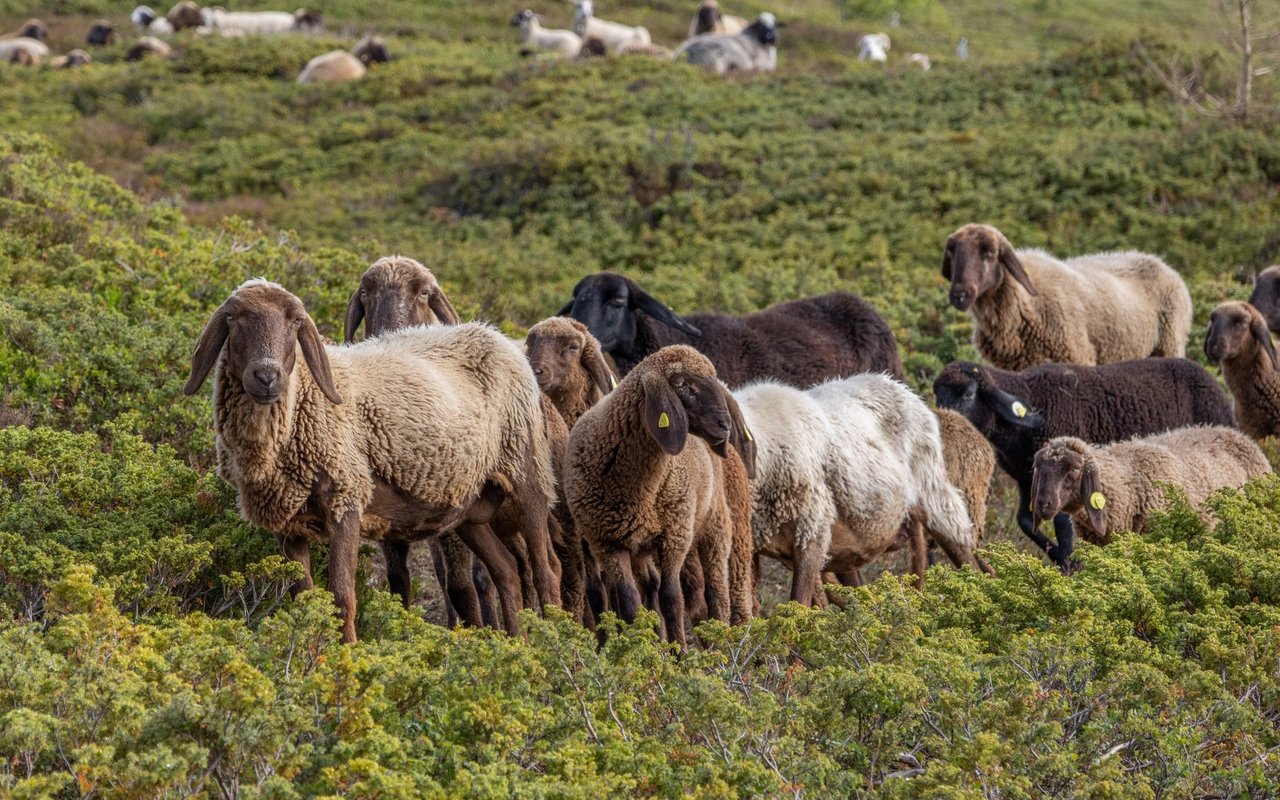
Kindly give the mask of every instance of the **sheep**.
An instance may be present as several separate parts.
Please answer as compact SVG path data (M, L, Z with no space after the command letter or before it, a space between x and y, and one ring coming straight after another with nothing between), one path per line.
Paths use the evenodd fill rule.
M548 50L568 58L576 58L582 47L582 40L574 31L541 28L540 17L530 10L526 9L513 16L511 22L512 26L519 28L522 52L527 53L536 49Z
M979 352L996 367L1018 371L1049 361L1087 365L1106 364L1151 356L1183 356L1190 328L1192 313L1190 295L1180 276L1156 256L1135 252L1098 253L1062 261L1040 250L1014 250L1002 233L990 225L968 224L948 237L942 263L942 275L951 282L950 301L956 309L973 313L974 341Z
M225 33L229 31L246 35L279 35L297 32L311 33L320 30L322 26L322 16L320 12L299 9L295 12L271 11L230 12L218 7L203 10L203 26L214 32Z
M776 70L777 52L776 47L778 22L773 14L766 12L759 15L756 20L736 34L704 34L688 39L676 48L672 58L701 66L721 75L731 72L770 72Z
M243 284L215 311L198 339L184 393L195 394L216 364L213 397L219 474L237 489L239 511L246 520L275 532L286 557L304 564L303 588L310 587L308 540L329 541L329 585L343 618L343 640L354 641L355 571L361 534L376 538L395 525L420 538L456 528L486 564L502 599L504 627L517 633L518 580L509 554L487 526L499 503L506 499L524 509L534 559L546 548L546 515L554 497L554 482L542 426L536 383L519 348L485 324L413 328L350 346L326 346L300 300L279 285L255 278ZM294 369L299 351L307 369Z
M173 50L168 44L152 36L145 36L138 39L126 54L125 61L138 61L151 55L168 58Z
M722 14L720 7L717 0L704 0L698 10L690 24L687 38L691 39L702 34L726 34L731 35L739 33L748 26L748 21L740 17Z
M28 20L17 30L6 34L0 35L0 41L19 39L32 39L47 44L49 36L47 27L41 20L33 18Z
M607 364L597 341L583 324L575 320L561 317L554 317L538 323L528 330L526 338L526 353L540 388L551 400L570 429L584 413L608 393L616 383L616 379Z
M298 76L297 82L301 84L346 82L360 79L366 74L368 66L373 63L387 63L389 59L384 40L377 36L366 36L350 52L339 50L329 52L311 59Z
M92 62L92 57L86 51L79 49L74 49L63 56L55 57L49 62L49 66L54 69L66 69L75 68L87 65Z
M131 12L130 19L137 28L146 33L157 36L165 36L172 35L175 31L171 22L165 17L160 15L148 6L140 5Z
M1266 268L1258 275L1248 303L1260 311L1266 320L1268 329L1274 333L1280 332L1280 265L1274 265Z
M975 529L975 541L981 542L985 528L988 494L997 464L996 454L990 443L962 414L947 408L938 408L933 410L937 418L947 478L962 494L967 511Z
M86 37L86 44L93 46L108 46L115 43L115 30L113 24L103 18L95 22L91 27Z
M18 66L34 66L37 60L30 50L24 49L14 49L9 57L9 63Z
M858 59L879 62L887 62L887 53L891 47L891 41L889 35L882 33L861 35L858 40Z
M931 70L931 61L928 54L916 52L908 55L906 61L909 66L917 66L922 72L927 72Z
M181 0L171 8L166 17L169 26L175 33L183 30L200 28L209 24L204 10L192 0Z
M609 52L618 54L630 47L647 47L652 44L650 34L646 28L639 26L628 26L594 17L593 0L575 0L575 14L572 27L573 32L583 39L596 38L604 43Z
M0 40L0 62L8 62L26 65L33 65L39 62L49 55L49 48L42 42L32 38L20 37L9 39Z
M1096 367L1050 363L1016 373L962 361L947 364L932 385L939 406L959 412L993 444L1000 466L1019 487L1018 522L1022 530L1064 570L1069 570L1073 535L1068 515L1055 516L1056 545L1037 531L1030 508L1033 456L1050 438L1072 435L1098 445L1195 424L1232 425L1231 407L1219 383L1195 362L1178 358L1149 358Z
M1272 470L1259 446L1238 429L1218 426L1193 426L1102 446L1093 446L1075 437L1052 438L1035 456L1032 504L1036 521L1064 512L1070 514L1075 527L1087 541L1101 545L1108 544L1117 531L1147 532L1151 514L1167 505L1163 483L1181 490L1192 507L1201 505L1213 492L1223 488L1238 488Z
M962 37L958 40L955 52L957 59L961 61L967 61L969 57L968 42L967 37Z
M1237 300L1219 304L1211 313L1203 350L1210 362L1219 366L1233 397L1235 415L1240 428L1252 437L1259 439L1280 434L1280 367L1264 315L1252 305Z
M768 381L750 384L734 392L756 446L757 479L752 482L752 523L756 552L794 564L791 599L806 605L820 600L817 583L824 569L853 575L859 568L898 543L905 519L917 514L956 564L978 565L973 553L977 537L960 492L948 480L937 418L906 386L883 375L863 375L825 382L805 391ZM922 577L925 564L919 561L916 566Z
M573 298L557 313L583 322L624 375L647 356L667 344L690 344L706 354L715 366L719 377L733 389L754 380L772 378L801 388L834 377L842 377L866 371L882 371L899 378L904 373L893 333L881 317L860 297L840 292L778 304L741 318L715 314L695 314L683 319L643 290L632 279L604 271L584 278L573 289Z
M638 600L631 571L632 555L652 555L660 574L659 603L668 639L686 645L681 571L692 549L696 547L707 584L709 614L718 619L741 622L750 617L754 603L751 569L749 476L754 470L754 446L734 402L716 377L712 363L691 347L678 345L664 348L645 359L606 396L580 418L570 432L564 479L565 496L575 524L599 563L615 609L628 623L634 619Z

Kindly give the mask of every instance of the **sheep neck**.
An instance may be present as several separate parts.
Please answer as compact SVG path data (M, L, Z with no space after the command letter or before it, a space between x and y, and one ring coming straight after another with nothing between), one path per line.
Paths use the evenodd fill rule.
M232 462L221 466L223 472L237 477L237 484L243 488L257 484L269 483L278 479L280 462L293 433L297 409L301 398L318 391L306 368L300 353L282 396L277 402L266 405L257 404L245 391L241 382L227 373L225 351L218 363L214 400L215 427L221 443L220 455Z
M972 312L976 322L974 334L976 347L988 360L1002 368L1016 370L1025 369L1047 360L1036 354L1048 351L1039 309L1033 297L1006 273L995 287L977 297L972 306Z
M595 457L582 459L582 473L598 476L609 496L620 497L652 497L667 474L670 456L660 447L645 427L643 420L644 400L642 391L630 392L636 397L617 397L627 411L606 415L605 432L601 439L610 445L592 453Z

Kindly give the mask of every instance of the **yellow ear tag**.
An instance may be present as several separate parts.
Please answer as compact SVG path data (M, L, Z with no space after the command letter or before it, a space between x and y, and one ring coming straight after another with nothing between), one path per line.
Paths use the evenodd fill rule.
M1103 510L1106 505L1106 499L1103 493L1095 491L1090 496L1089 501L1090 507L1096 510Z
M609 377L610 380L611 388L617 388L618 383L615 377L611 373Z
M662 412L658 419L658 428L666 428L670 426L670 420L668 415L666 412Z
M1015 416L1019 418L1024 418L1027 414L1027 409L1025 405L1018 401L1014 401L1011 408Z
M749 429L744 427L744 431L745 435L747 441L752 442L754 441L753 437Z

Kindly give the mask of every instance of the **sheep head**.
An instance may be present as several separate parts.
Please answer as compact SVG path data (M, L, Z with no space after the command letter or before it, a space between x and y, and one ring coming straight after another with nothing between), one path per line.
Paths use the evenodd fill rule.
M300 8L294 14L295 23L294 24L296 29L310 32L317 31L322 27L323 19L321 12L308 10Z
M197 28L205 25L205 19L200 6L191 0L182 0L171 8L167 15L168 20L175 32L190 28Z
M969 224L962 227L948 237L942 261L942 276L951 281L950 302L958 310L967 311L979 297L1000 285L1006 273L1021 284L1030 295L1037 295L1036 290L1008 240L998 229L988 225Z
M98 46L105 46L113 44L115 39L115 32L114 27L108 20L98 20L92 26L87 36L87 44Z
M1280 266L1273 265L1262 271L1258 276L1248 302L1262 313L1267 322L1268 328L1273 332L1280 331Z
M1096 460L1089 445L1075 437L1059 437L1050 441L1035 454L1031 495L1033 526L1064 511L1070 513L1085 508L1092 528L1100 535L1106 531L1107 498L1101 490Z
M552 317L529 328L526 339L526 354L540 389L554 399L570 387L576 387L583 382L574 376L586 375L601 397L608 393L616 382L610 369L606 364L598 343L583 324L575 320L562 317Z
M366 325L366 332L371 337L417 325L458 324L461 319L439 285L433 273L418 261L402 256L389 256L378 260L365 272L356 291L352 295L344 321L344 340L351 343L362 320Z
M935 380L933 387L938 406L960 413L985 435L991 435L1000 421L1019 428L1036 429L1044 425L1043 416L1032 409L1027 401L1000 388L989 368L969 362L958 361L947 364Z
M717 0L704 0L698 10L696 18L695 35L699 35L717 31L721 18L721 11Z
M585 324L605 352L630 353L635 343L639 313L643 313L662 323L678 329L691 336L700 336L701 332L643 290L633 280L614 273L604 272L584 277L574 288L573 299L557 313L562 316L569 316Z
M375 63L386 63L390 61L385 41L379 36L370 35L363 38L352 50L352 54L366 66Z
M32 18L26 21L18 31L16 36L34 39L48 44L48 31L47 27L41 20Z
M151 8L144 5L140 5L131 12L130 18L134 25L144 29L150 26L150 24L160 16Z
M776 18L772 13L763 12L747 28L742 31L742 35L756 39L761 45L776 45L778 24Z
M79 49L74 49L67 54L61 68L72 68L84 66L92 62L92 58L86 51Z
M193 395L200 387L225 348L225 371L238 379L246 394L258 405L269 405L279 400L284 393L295 365L297 349L301 349L308 368L321 391L334 404L341 403L324 346L319 333L300 300L281 286L261 279L255 279L242 284L214 313L199 337L193 357L190 376L183 389L185 395Z
M526 9L514 15L511 20L511 25L524 31L537 24L537 16L532 10Z
M1211 314L1204 344L1205 354L1211 362L1217 364L1224 361L1249 360L1255 359L1260 349L1268 355L1268 362L1273 369L1280 369L1266 320L1261 312L1250 304L1239 301L1229 301L1218 305Z

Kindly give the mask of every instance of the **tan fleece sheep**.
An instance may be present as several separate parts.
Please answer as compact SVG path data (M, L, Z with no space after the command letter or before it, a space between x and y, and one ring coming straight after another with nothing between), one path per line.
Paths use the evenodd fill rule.
M1183 357L1191 323L1191 299L1182 278L1156 256L1135 252L1100 253L1060 260L1040 250L1015 250L1001 232L990 225L965 224L948 238L942 262L942 275L951 282L950 301L955 308L973 313L975 346L989 362L1001 369L1021 370L1046 362L1098 365L1152 356Z
M33 65L38 63L49 55L49 48L42 42L33 38L19 37L8 39L0 40L0 63L10 62L25 65Z
M708 360L690 347L679 345L662 349L643 360L619 385L579 419L570 434L565 473L565 496L578 529L593 550L618 612L626 622L633 620L639 603L630 566L632 554L652 554L660 573L659 603L668 637L684 646L686 641L681 571L693 547L697 549L706 579L711 616L740 623L751 616L753 604L749 556L733 558L734 543L750 542L750 502L746 477L754 468L753 447L745 437L745 426Z
M528 540L546 548L546 514L554 499L554 482L539 410L537 385L519 349L494 329L480 324L410 329L351 346L326 346L299 299L278 285L257 278L241 285L214 313L198 340L184 394L194 394L217 364L213 395L219 474L237 488L239 509L246 520L275 532L287 557L304 563L309 586L309 540L329 541L329 585L342 614L344 640L354 641L355 573L361 535L378 538L394 527L422 538L455 528L484 561L502 596L505 628L517 633L518 581L510 555L486 525L504 498L516 501L528 511ZM307 368L294 369L300 353Z
M348 82L360 79L367 73L369 65L373 63L387 63L389 59L384 40L377 36L367 36L354 46L351 51L336 50L320 55L310 60L299 74L297 80L299 84Z
M703 0L689 26L687 38L691 38L704 34L737 34L747 27L749 23L745 18L723 14L717 0Z
M1064 511L1071 515L1076 530L1092 543L1106 545L1118 531L1145 532L1152 512L1165 507L1164 483L1182 490L1190 504L1198 506L1219 488L1239 488L1250 480L1271 472L1269 463L1255 442L1237 429L1219 426L1195 426L1097 447L1073 437L1060 437L1049 441L1035 456L1032 501L1036 523Z
M1244 302L1231 301L1218 305L1211 314L1204 349L1208 360L1219 365L1232 395L1236 420L1240 428L1253 437L1259 439L1280 434L1280 370L1266 319L1258 309Z

